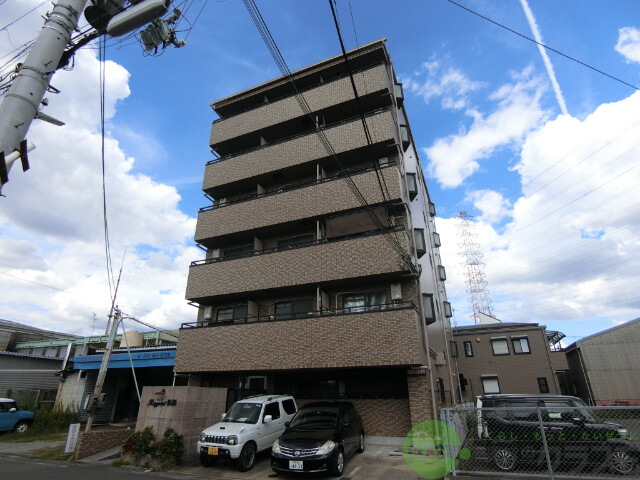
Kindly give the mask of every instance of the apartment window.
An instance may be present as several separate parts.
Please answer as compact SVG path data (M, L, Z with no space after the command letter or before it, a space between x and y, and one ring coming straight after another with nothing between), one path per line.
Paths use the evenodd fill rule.
M216 321L220 323L239 323L246 322L248 315L248 306L244 305L231 308L219 309L217 312Z
M249 245L244 245L244 246L227 249L224 250L224 258L226 259L241 258L253 255L254 249L253 243Z
M343 301L343 308L348 313L353 313L384 309L384 305L386 305L387 300L386 293L382 292L373 292L371 293L365 293L345 295Z
M537 380L539 388L540 393L549 393L549 389L547 381L548 380L544 377L538 377Z
M509 350L507 340L506 338L497 338L495 339L491 339L491 342L494 355L509 355Z
M426 325L430 325L436 321L433 300L433 295L429 294L422 294L423 302L423 308L425 317L425 321Z
M308 246L313 244L314 238L313 233L308 235L303 235L283 240L278 241L278 250L282 250L298 248Z
M312 299L301 299L301 300L278 302L275 306L275 320L284 320L309 317L313 312L314 308L312 306Z
M467 357L473 357L473 353L472 342L470 341L465 341L463 343L465 355Z
M444 313L447 318L451 318L453 316L452 309L450 302L446 301L444 301L443 304L444 309Z
M500 390L499 383L497 375L484 375L481 377L483 386L483 390L485 394L497 394L501 393Z
M409 196L411 201L412 200L416 197L418 193L418 189L416 175L415 173L407 173L407 181L409 192Z
M450 347L451 357L453 358L457 358L458 356L458 352L457 343L454 341L450 341Z
M512 336L512 341L514 352L514 354L527 354L531 353L530 351L528 339L527 337L513 338Z
M438 248L441 246L441 242L440 237L438 233L434 232L433 235L434 245L437 249Z
M419 259L426 253L426 246L424 234L424 229L414 229L414 236L416 248L416 251Z
M439 265L438 268L438 274L439 278L441 281L445 281L446 279L446 271L444 266Z
M432 217L436 216L436 211L435 204L431 202L428 203L430 204L428 204L430 216Z

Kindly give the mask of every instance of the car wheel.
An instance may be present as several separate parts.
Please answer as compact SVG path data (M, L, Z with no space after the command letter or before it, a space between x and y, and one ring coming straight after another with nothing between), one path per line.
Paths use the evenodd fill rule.
M515 456L510 449L504 448L500 448L495 451L494 456L494 460L496 465L500 470L505 471L511 471L515 466L516 460Z
M18 433L24 433L29 429L29 425L25 422L18 422L14 428L14 431Z
M200 461L203 467L209 467L215 465L218 459L205 454L201 454L200 457Z
M238 456L237 464L239 471L244 472L251 470L254 464L256 455L256 446L251 442L247 442L244 446L241 451L239 458Z
M332 457L331 466L331 474L336 477L341 477L344 471L344 454L342 449L338 449L337 453Z
M626 475L633 471L636 461L634 457L624 448L614 448L608 453L607 460L608 466L614 473Z
M357 453L361 453L364 452L365 449L364 432L361 432L360 435L359 446L357 450L356 451Z

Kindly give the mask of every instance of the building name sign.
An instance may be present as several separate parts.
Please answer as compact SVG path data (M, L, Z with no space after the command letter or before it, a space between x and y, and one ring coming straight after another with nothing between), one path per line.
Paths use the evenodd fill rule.
M161 401L158 401L152 398L148 400L148 406L153 406L154 408L160 406L176 406L178 400L174 399L169 399Z
M426 369L424 368L414 368L408 370L407 374L409 377L413 377L426 376Z

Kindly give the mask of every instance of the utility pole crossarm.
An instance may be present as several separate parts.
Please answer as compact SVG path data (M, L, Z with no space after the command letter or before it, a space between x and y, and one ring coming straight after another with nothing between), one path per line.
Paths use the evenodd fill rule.
M5 97L0 105L0 150L7 157L13 152L19 149L20 142L24 139L32 121L38 116L40 106L52 75L56 70L87 1L88 0L59 0L54 6L25 61L20 67L18 73ZM8 174L12 164L7 164L6 169Z

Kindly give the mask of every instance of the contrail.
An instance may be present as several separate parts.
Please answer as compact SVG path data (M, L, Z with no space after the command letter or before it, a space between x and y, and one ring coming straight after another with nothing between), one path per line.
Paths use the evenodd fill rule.
M520 0L521 4L530 27L535 39L538 44L538 49L545 65L546 69L554 90L557 101L563 114L568 114L564 98L563 97L562 92L555 76L554 70L546 51L540 44L543 43L542 37L532 12L528 4L527 0Z

